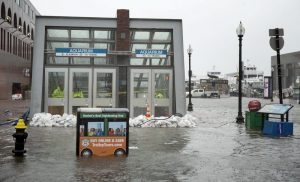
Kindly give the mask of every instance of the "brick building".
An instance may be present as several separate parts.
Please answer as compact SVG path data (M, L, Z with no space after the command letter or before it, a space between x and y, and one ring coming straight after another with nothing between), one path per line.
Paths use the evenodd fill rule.
M11 100L13 94L19 94L24 93L25 90L30 88L30 78L32 57L33 43L35 30L35 16L39 14L38 12L30 2L29 0L0 0L0 5L1 7L0 12L1 16L0 21L0 91L0 100Z

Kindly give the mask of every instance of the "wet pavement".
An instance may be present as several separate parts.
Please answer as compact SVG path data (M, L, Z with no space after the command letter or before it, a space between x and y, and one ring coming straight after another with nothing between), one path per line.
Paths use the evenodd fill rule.
M190 113L199 118L196 128L130 128L130 149L128 157L109 157L77 158L75 154L75 128L56 128L30 127L26 130L29 134L26 145L27 153L24 158L15 158L11 151L14 147L14 142L11 135L15 132L14 128L7 126L0 126L0 181L131 181L248 181L300 181L300 106L296 103L290 114L290 121L294 121L294 135L290 137L274 138L263 136L258 132L246 130L244 124L236 124L235 119L237 115L237 98L207 99L193 98L194 111ZM247 104L250 98L243 98L243 111L247 110ZM260 100L263 105L271 102L268 100Z

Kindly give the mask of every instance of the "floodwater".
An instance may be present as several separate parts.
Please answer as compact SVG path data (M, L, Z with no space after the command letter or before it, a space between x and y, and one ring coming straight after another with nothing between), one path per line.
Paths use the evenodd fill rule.
M263 136L258 132L246 130L244 124L236 124L235 119L237 115L237 98L209 99L193 98L194 111L190 113L199 118L196 128L130 128L130 149L128 157L104 157L78 158L75 154L75 128L58 128L30 127L26 130L29 134L25 147L27 151L26 157L18 158L13 156L11 151L14 147L14 142L11 135L16 131L10 126L0 126L0 181L62 181L131 181L135 182L144 181L262 181L300 181L300 105L293 103L294 107L290 112L290 121L294 121L294 136L278 138L272 138ZM243 98L243 111L247 110L247 104L250 98ZM260 100L263 104L271 102L268 100Z

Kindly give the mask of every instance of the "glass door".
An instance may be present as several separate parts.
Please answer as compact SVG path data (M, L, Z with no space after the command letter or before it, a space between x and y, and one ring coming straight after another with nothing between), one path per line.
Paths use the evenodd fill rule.
M173 84L172 77L172 71L170 70L152 70L152 99L153 103L152 106L153 106L151 110L153 110L155 116L168 116L172 114L172 82Z
M173 84L172 77L172 70L152 69L154 70L136 69L131 69L130 88L130 109L131 117L135 117L141 115L145 115L148 109L151 115L157 116L169 116L172 112L172 82Z
M116 70L114 69L95 69L94 72L93 87L94 85L93 92L93 107L115 107L116 105Z
M151 79L151 70L136 69L132 69L131 71L130 80L130 108L130 117L135 117L141 115L145 115L147 111L147 106L149 110L151 107L151 102L150 98L151 92L151 85L150 87Z
M82 107L92 107L92 101L91 103L92 93L92 73L91 69L71 68L69 74L70 74L69 91L69 113L76 114L77 110L77 108Z
M53 114L58 114L62 115L63 113L67 113L68 95L68 91L67 93L68 87L68 75L67 77L68 69L66 68L46 68L45 71L45 101L44 108L45 112L47 112Z

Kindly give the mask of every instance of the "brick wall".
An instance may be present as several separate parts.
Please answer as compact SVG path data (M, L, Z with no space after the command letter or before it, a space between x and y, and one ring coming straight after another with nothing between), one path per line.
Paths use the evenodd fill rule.
M130 39L129 22L129 10L122 9L118 9L120 10L117 10L117 35L116 50L119 51L129 51L130 49Z

